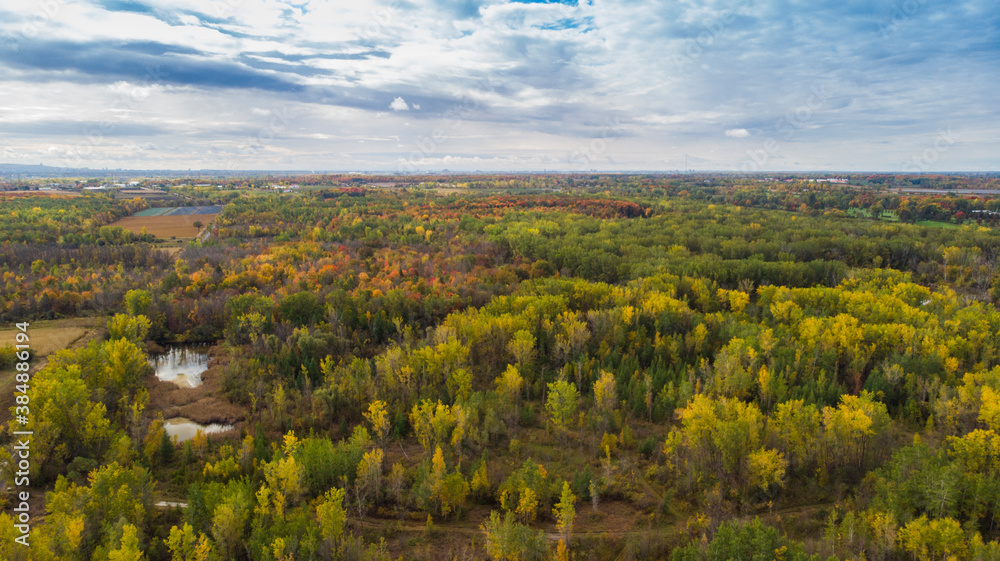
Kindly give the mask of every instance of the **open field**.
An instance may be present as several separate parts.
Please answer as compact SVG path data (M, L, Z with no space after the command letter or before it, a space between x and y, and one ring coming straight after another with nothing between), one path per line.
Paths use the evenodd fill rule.
M121 219L111 224L111 226L120 226L134 233L140 233L144 227L149 234L164 238L174 237L183 238L194 238L200 231L193 223L197 221L207 226L218 214L210 214L200 215L190 214L188 215L149 216L132 216Z
M68 348L75 342L79 340L104 322L103 318L74 318L70 319L46 321L31 321L28 331L32 353L32 358L36 359L47 356L59 350ZM21 331L15 329L0 330L0 345L14 344L16 334Z
M69 319L45 321L31 321L28 330L31 358L32 373L38 371L46 362L45 357L64 349L78 348L91 339L101 334L106 318L73 318ZM10 417L9 409L14 403L15 370L10 368L0 370L0 423L8 421ZM16 336L20 331L16 329L0 330L0 346L14 345Z

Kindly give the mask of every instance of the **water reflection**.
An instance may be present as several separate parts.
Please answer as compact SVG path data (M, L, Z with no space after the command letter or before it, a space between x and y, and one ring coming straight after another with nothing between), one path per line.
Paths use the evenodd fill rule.
M183 417L176 417L164 421L164 428L168 435L172 440L175 436L178 442L182 442L193 439L198 431L209 434L228 431L234 429L233 425L217 424L202 425Z
M158 379L165 382L171 382L181 387L188 388L196 387L202 384L201 374L207 369L209 360L208 347L176 346L170 348L167 352L149 356L149 363L153 368Z

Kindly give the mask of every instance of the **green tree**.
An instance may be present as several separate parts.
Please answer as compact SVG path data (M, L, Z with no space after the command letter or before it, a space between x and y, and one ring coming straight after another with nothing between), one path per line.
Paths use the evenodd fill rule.
M303 291L283 297L275 309L277 315L282 319L296 326L306 326L321 320L324 315L324 308L319 299L313 292Z
M502 516L496 511L491 511L489 520L482 525L486 542L485 546L487 554L493 561L539 561L545 558L548 552L543 531L532 531L528 526L518 523L511 512L507 512Z
M79 367L73 366L66 368L49 366L36 374L30 391L34 428L34 440L32 444L32 456L38 460L31 463L32 475L44 480L60 473L72 458L79 457L102 459L109 448L113 437L113 431L104 405L90 401L91 393L82 379ZM17 414L17 410L12 407L12 414Z
M321 538L332 547L337 546L343 538L347 515L344 505L345 491L339 488L330 488L316 507L316 514L320 529Z
M125 303L125 308L128 315L134 317L142 315L149 317L152 305L152 299L150 294L147 290L134 289L127 292L124 299Z
M546 408L553 424L557 430L562 431L566 429L575 417L578 409L579 395L575 385L566 381L558 381L548 384L548 394L546 402Z
M556 526L557 530L562 536L565 541L569 541L572 530L572 526L576 515L575 504L577 498L573 493L568 482L564 480L559 501L553 509L553 514L556 519Z

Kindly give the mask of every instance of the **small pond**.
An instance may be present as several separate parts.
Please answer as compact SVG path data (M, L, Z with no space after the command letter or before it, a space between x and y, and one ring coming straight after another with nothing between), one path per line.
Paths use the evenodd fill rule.
M217 424L201 425L183 417L176 417L164 421L164 428L168 435L172 440L175 436L178 442L182 442L193 439L196 435L198 431L209 434L228 431L235 428L231 425Z
M171 382L183 388L192 388L202 385L201 374L208 368L209 358L209 346L185 346L171 346L167 352L155 354L149 357L149 364L153 368L158 379L165 382Z

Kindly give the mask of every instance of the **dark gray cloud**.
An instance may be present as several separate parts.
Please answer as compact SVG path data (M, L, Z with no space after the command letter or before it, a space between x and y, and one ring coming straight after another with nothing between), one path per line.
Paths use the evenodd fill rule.
M127 80L151 83L216 88L244 88L283 92L302 92L302 86L283 76L260 72L252 68L232 62L213 60L191 47L166 45L149 42L127 42L107 41L80 43L65 41L33 40L14 47L0 45L0 62L11 68L37 71L39 80L53 80L53 73L71 72L81 83L114 80ZM67 78L61 73L58 78Z

